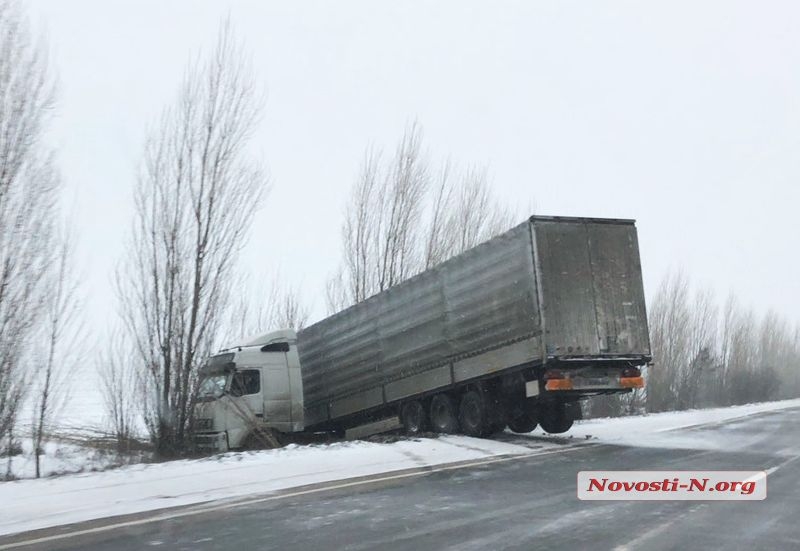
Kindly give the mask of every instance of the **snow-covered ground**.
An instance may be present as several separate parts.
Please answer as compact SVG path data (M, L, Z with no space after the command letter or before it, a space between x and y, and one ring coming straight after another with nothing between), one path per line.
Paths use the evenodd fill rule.
M45 477L69 473L104 470L120 463L116 454L85 446L65 442L58 440L51 440L44 444L40 464L41 474ZM22 453L3 459L0 463L0 477L7 474L16 479L26 479L35 477L35 460L33 452L33 441L29 437L19 440Z
M444 436L432 439L405 440L389 444L365 442L345 442L319 446L289 446L281 449L256 452L229 453L209 458L130 466L104 472L85 473L51 478L0 483L0 535L94 519L222 499L242 497L300 486L414 468L495 457L501 455L531 453L530 448L495 441L456 436Z
M290 446L277 450L225 454L209 458L130 466L103 472L92 472L42 479L0 483L0 535L100 518L264 493L312 484L391 472L418 467L432 467L460 461L478 460L505 455L522 455L546 451L559 445L540 440L535 448L494 440L484 440L458 436L444 436L432 439L402 440L394 443L350 442L310 446ZM800 399L727 408L656 414L627 418L587 420L577 423L569 434L576 440L628 445L704 449L723 444L722 440L709 439L708 431L695 436L689 431L679 430L702 424L722 423L755 414L800 406ZM533 434L543 435L538 429Z

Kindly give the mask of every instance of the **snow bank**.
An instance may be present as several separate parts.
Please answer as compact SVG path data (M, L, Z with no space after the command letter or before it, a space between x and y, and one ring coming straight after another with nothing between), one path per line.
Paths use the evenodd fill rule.
M444 436L436 439L405 440L389 444L362 442L347 442L318 446L289 446L283 449L254 452L230 453L209 458L124 467L112 471L88 473L43 479L0 483L0 534L7 534L107 517L222 499L265 493L304 485L461 461L487 458L502 455L531 453L531 448L501 442L458 436Z
M725 424L737 419L741 419L762 413L792 408L800 408L800 399L795 399L720 408L659 413L627 417L594 419L577 422L567 434L572 437L605 443L622 445L679 449L734 449L748 445L747 436L737 431L736 440L729 438L726 431L736 429L732 425L727 428ZM718 431L702 431L680 430L701 426L713 426L719 424ZM531 434L546 437L540 428ZM751 438L764 438L764 434L754 433Z

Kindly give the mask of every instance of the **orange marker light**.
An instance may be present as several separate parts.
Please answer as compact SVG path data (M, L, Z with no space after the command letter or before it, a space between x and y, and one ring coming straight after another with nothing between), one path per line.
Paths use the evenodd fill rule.
M643 377L639 376L640 377L621 377L619 381L620 381L620 386L624 388L644 388L644 381Z
M549 391L558 390L573 390L573 384L571 380L567 379L551 379L546 382L545 388Z

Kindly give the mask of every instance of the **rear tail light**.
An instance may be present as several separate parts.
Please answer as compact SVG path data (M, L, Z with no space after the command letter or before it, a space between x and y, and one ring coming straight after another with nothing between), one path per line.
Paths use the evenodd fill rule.
M573 390L573 382L569 379L551 379L546 382L545 389L549 391L562 390Z
M639 376L640 377L624 377L620 378L620 386L623 388L644 388L644 381L643 377Z
M544 379L546 382L545 389L549 391L558 390L573 390L573 382L561 370L555 369L549 369L544 374Z

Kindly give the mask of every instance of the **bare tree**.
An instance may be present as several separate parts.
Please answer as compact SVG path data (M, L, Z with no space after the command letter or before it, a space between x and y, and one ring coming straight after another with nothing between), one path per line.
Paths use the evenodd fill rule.
M800 397L800 324L796 324L794 329L787 338L789 342L789 349L786 356L788 356L783 365L783 377L786 382L782 393L784 397Z
M689 323L686 328L687 336L687 353L682 357L683 361L674 375L676 379L673 385L676 395L676 409L686 409L698 407L701 401L708 403L713 400L712 396L717 378L717 308L713 293L708 289L699 289L694 292L693 300L685 306L689 312Z
M214 345L227 311L234 268L252 219L268 188L262 168L244 159L244 152L259 115L262 99L255 86L250 66L227 21L222 25L215 50L205 61L193 63L186 74L178 101L163 113L160 124L148 140L135 193L136 216L130 255L117 274L117 286L122 304L122 315L146 378L144 386L148 394L143 402L153 405L145 420L159 455L174 455L182 450L193 411L198 369Z
M300 330L306 325L311 311L303 301L299 288L284 284L279 271L270 278L258 278L259 282L268 281L267 285L259 284L254 285L243 276L235 287L240 290L235 306L230 309L231 319L228 325L225 340L228 343L245 336L254 336L278 329L291 329Z
M389 160L385 162L382 153L371 148L367 151L347 206L342 230L343 266L328 282L326 293L329 311L339 310L396 284L511 227L515 214L509 209L503 209L492 195L485 170L471 170L457 180L450 162L445 162L438 171L432 169L429 159L422 149L422 129L414 122L406 130Z
M378 287L379 251L377 247L379 226L382 217L380 195L385 192L380 182L379 155L371 150L367 150L360 173L353 190L342 232L346 280L338 283L345 289L339 291L348 297L344 302L358 302L376 292Z
M142 406L137 400L141 393L137 391L139 383L137 370L135 368L136 351L129 345L123 332L116 332L111 335L97 359L96 368L100 381L104 407L107 420L116 443L117 453L122 454L130 452L132 443L136 434L135 424L137 414Z
M752 311L741 308L735 298L731 295L726 304L721 332L722 336L721 360L723 376L721 386L729 404L739 404L769 400L778 396L791 378L783 375L797 370L800 365L797 348L793 341L789 327L774 311L767 312L759 322Z
M758 334L756 317L752 310L746 310L740 307L732 295L726 305L722 339L725 344L724 352L722 356L724 377L723 381L728 403L733 404L742 404L765 399L757 396L756 386L760 371L758 348Z
M448 222L452 215L454 188L452 177L452 166L449 160L444 163L439 172L438 180L433 190L427 229L425 233L424 256L425 269L430 268L448 258L453 253L452 224Z
M74 249L72 236L66 230L58 243L55 271L49 274L43 319L44 323L42 344L44 349L37 355L36 370L34 381L32 440L34 445L35 469L36 478L41 477L41 463L42 447L52 427L54 418L69 400L71 376L78 367L77 346L82 341L83 327L78 318L80 311L80 300L78 294L79 283L73 268Z
M711 400L707 394L715 389L717 358L717 310L713 294L707 290L692 291L688 277L682 272L668 273L650 303L649 321L651 345L655 366L647 370L648 380L646 394L647 410L659 411L697 407L701 399Z
M407 278L418 270L417 243L423 200L428 186L427 165L421 151L421 130L415 122L405 132L387 166L382 166L380 153L368 149L350 200L342 232L343 236L346 288L350 303L358 302Z
M649 411L662 411L676 408L678 400L677 395L680 378L685 371L690 358L690 327L691 313L688 306L689 286L688 280L681 272L667 275L659 287L655 297L650 303L649 320L651 347L655 365L648 373L647 398L647 407Z
M457 197L457 203L452 211L448 225L451 229L453 244L452 254L458 254L510 228L514 221L513 211L501 208L492 195L492 191L488 183L488 176L486 170L470 169L463 179Z
M362 300L406 279L419 271L420 249L420 228L425 196L428 190L428 164L421 150L422 134L418 124L413 123L406 130L389 162L384 166L381 153L372 149L368 149L348 205L342 231L344 267L339 280L333 278L327 290L329 306L342 307Z
M768 400L779 396L792 397L800 394L797 372L800 367L800 349L797 344L797 336L786 322L774 312L768 312L759 320L753 311L742 307L734 295L729 296L720 312L712 293L706 289L692 293L688 278L681 273L672 273L665 277L650 305L650 322L651 343L655 366L647 371L647 410L656 411L717 405L721 406Z
M326 283L325 294L327 313L331 315L346 308L352 304L351 295L348 291L343 268L339 267L332 277L330 277Z
M510 228L514 225L517 216L514 209L502 207L493 195L486 169L470 169L455 185L448 176L450 171L447 165L442 171L443 177L433 202L432 214L429 218L425 268L430 267L471 248Z
M382 291L406 279L419 271L418 243L419 227L423 213L423 203L428 187L428 165L421 150L421 130L415 122L406 132L398 145L393 159L384 180L384 184L378 197L379 203L377 229L374 237L377 243L375 257L377 277L377 291Z
M754 391L758 400L768 400L777 397L781 388L785 386L783 373L785 366L790 365L793 360L792 355L789 326L774 310L769 310L762 318L758 330L758 358L759 372L756 378Z
M30 380L26 368L33 360L34 336L41 327L41 316L46 301L47 281L52 267L54 224L58 217L57 203L60 181L53 166L52 156L42 144L42 135L52 107L54 86L50 76L44 48L32 38L28 25L17 2L13 0L0 0L0 434L11 433L18 414L18 410Z

